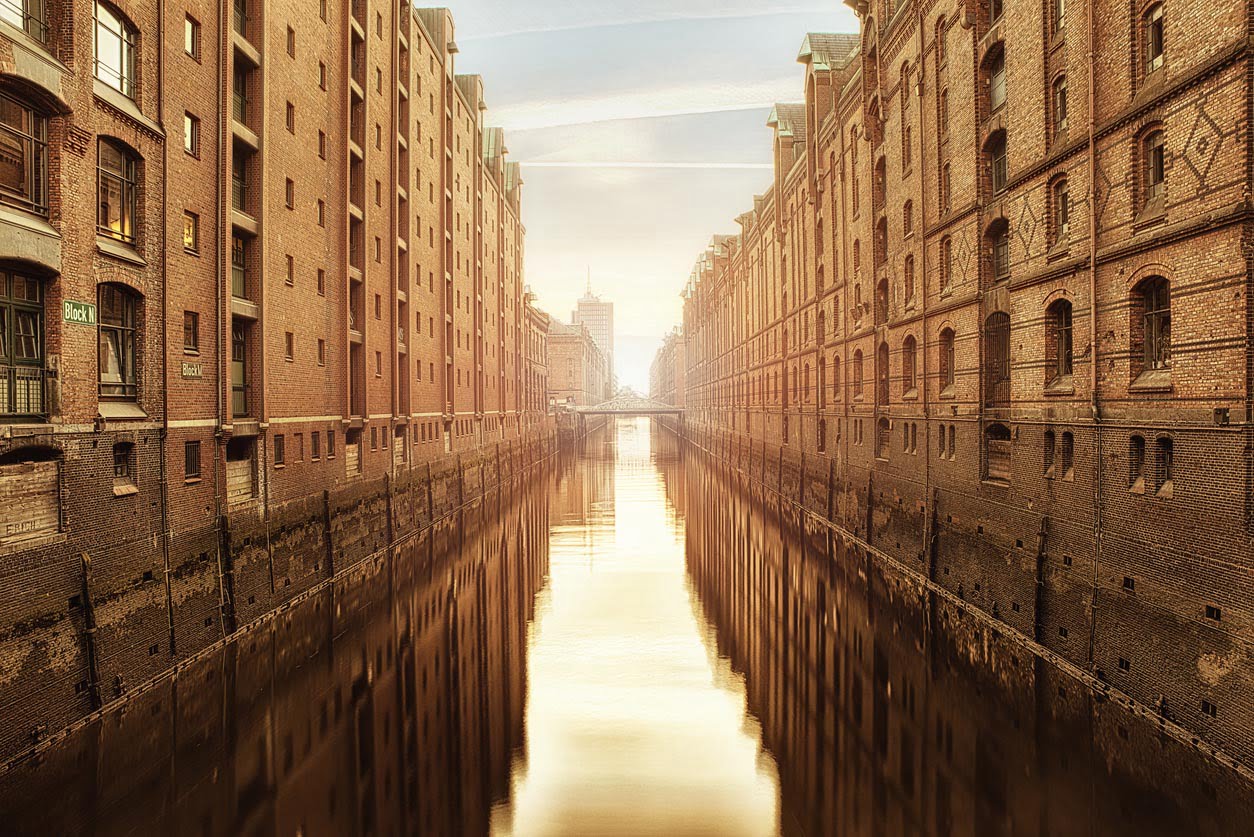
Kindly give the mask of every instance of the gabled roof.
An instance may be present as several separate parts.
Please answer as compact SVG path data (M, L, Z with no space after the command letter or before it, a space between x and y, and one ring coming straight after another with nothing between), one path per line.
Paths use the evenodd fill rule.
M498 127L488 127L484 133L484 156L485 160L492 160L509 152L505 145L504 130Z
M770 127L775 128L777 135L790 136L800 141L804 141L806 134L806 110L804 104L794 103L776 103L773 108L766 124Z
M827 70L844 68L857 54L860 47L860 37L855 34L829 33L810 33L805 36L797 58L798 62L811 64L816 70Z

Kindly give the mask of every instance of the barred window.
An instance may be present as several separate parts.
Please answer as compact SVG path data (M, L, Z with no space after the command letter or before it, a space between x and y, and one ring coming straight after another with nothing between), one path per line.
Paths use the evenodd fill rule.
M186 441L184 445L184 474L185 480L192 480L200 478L201 474L201 450L199 441Z

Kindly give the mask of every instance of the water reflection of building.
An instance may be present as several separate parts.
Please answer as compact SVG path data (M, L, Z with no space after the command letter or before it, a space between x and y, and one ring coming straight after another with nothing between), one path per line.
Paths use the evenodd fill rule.
M908 578L873 562L851 560L824 529L806 530L771 502L742 494L694 457L686 458L688 568L709 619L717 626L719 649L747 679L749 710L761 720L765 743L780 764L785 831L800 834L979 834L1242 833L1254 811L1254 793L1238 774L1159 732L1157 725L1099 696L1009 639L986 628Z
M357 834L487 834L490 806L507 796L512 753L521 747L526 687L525 642L534 599L547 570L547 508L528 496L515 500L496 494L486 501L318 594L303 600L238 641L189 665L172 680L163 682L0 778L0 810L4 810L6 834L46 833Z

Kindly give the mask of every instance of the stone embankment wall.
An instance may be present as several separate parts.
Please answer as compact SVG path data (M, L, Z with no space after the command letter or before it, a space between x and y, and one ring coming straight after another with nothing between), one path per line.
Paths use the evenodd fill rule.
M88 722L103 708L131 698L234 637L272 618L295 602L392 549L495 488L519 484L558 450L557 427L550 421L521 437L457 452L378 479L363 479L333 490L313 490L298 499L232 511L215 518L211 512L195 535L165 540L155 520L131 519L132 538L102 538L107 547L70 554L70 542L41 549L34 564L29 552L6 556L0 579L25 595L6 597L0 623L0 762L9 762Z

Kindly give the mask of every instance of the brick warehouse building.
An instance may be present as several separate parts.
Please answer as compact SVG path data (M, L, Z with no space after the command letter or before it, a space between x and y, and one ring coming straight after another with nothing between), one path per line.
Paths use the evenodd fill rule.
M586 326L579 324L566 324L550 318L546 341L549 397L558 405L590 406L602 403L612 396L612 375L606 358Z
M519 167L508 160L502 131L486 126L483 83L453 70L456 45L450 12L379 0L116 2L6 0L0 4L0 633L1 755L15 752L281 604L482 489L548 445L544 408L524 405L525 346Z
M1009 636L1133 708L1164 719L1164 729L1246 764L1254 757L1254 574L1254 317L1251 306L1251 17L1244 3L890 2L852 4L861 19L862 36L814 34L803 40L804 100L772 111L774 183L739 219L740 234L715 238L685 287L684 326L688 350L686 430L700 444L834 523L834 549L851 561L872 556L910 568L939 625L974 616L985 636ZM1064 697L1041 693L1042 712Z
M653 400L674 406L683 407L686 391L685 376L687 368L686 341L682 328L676 327L663 338L663 342L650 366L650 382L649 395Z

